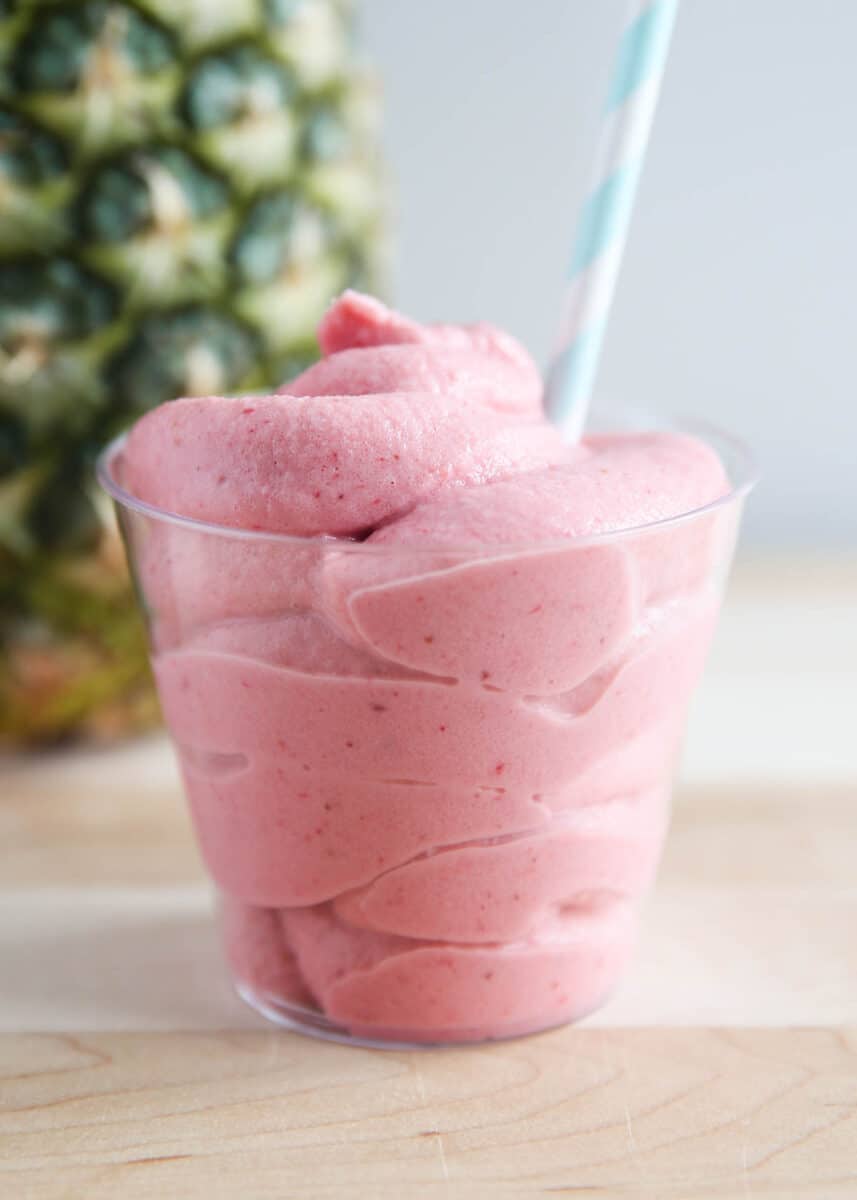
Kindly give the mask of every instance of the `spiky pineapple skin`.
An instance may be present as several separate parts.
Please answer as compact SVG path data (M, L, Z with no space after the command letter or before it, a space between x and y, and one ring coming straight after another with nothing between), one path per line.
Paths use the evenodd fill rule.
M314 328L329 298L344 286L377 286L381 271L383 188L377 153L375 88L354 54L350 5L344 0L0 0L0 745L88 732L111 734L154 720L142 629L135 614L114 526L95 493L91 469L98 449L142 412L177 395L238 391L275 385L316 356Z

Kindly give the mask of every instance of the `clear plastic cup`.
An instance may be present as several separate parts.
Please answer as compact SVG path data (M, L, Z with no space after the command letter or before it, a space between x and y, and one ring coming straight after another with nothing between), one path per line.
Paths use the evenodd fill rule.
M668 821L671 779L690 699L708 652L753 465L744 447L721 432L684 423L718 452L731 478L730 494L701 509L648 525L552 544L418 548L246 532L161 512L122 489L123 439L106 448L99 465L100 481L114 499L151 641L151 657L166 722L174 743L203 857L219 892L227 958L240 995L267 1018L309 1034L378 1045L478 1041L526 1034L578 1019L596 1009L615 987L632 953L642 900L654 878Z

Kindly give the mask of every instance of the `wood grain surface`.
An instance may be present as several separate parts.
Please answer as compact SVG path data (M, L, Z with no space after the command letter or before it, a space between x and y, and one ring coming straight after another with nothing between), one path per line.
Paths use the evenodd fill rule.
M497 1046L426 1053L370 1052L277 1033L23 1037L0 1039L0 1195L35 1200L195 1200L199 1197L289 1198L558 1196L706 1200L760 1196L813 1200L857 1196L857 1031L595 1031L571 1029Z
M300 1200L562 1196L648 1200L857 1199L857 757L853 742L854 614L857 576L855 565L781 566L740 576L705 685L659 883L647 911L640 953L626 983L604 1009L579 1027L497 1045L416 1053L370 1051L312 1041L268 1028L233 997L222 967L207 887L167 743L157 738L113 751L62 752L0 762L0 1032L0 1200Z

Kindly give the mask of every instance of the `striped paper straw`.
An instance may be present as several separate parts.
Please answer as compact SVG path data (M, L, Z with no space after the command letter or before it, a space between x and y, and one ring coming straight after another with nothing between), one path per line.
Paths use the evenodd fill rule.
M574 248L556 348L548 378L546 406L549 415L571 442L580 438L591 393L663 75L678 0L635 0L618 48L604 112L604 123L599 143L594 183L583 208Z

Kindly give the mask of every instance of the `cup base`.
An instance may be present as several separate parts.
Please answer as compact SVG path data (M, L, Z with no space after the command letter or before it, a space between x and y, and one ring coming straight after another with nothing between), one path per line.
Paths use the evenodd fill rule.
M288 1030L324 1041L370 1049L401 1051L420 1051L510 1041L546 1033L578 1023L599 1009L606 1000L606 996L586 1011L573 1018L530 1029L519 1029L488 1038L463 1034L457 1038L414 1041L392 1036L374 1038L357 1033L326 1018L318 1012L254 989L243 981L235 980L234 986L239 997L251 1008L273 1024Z

